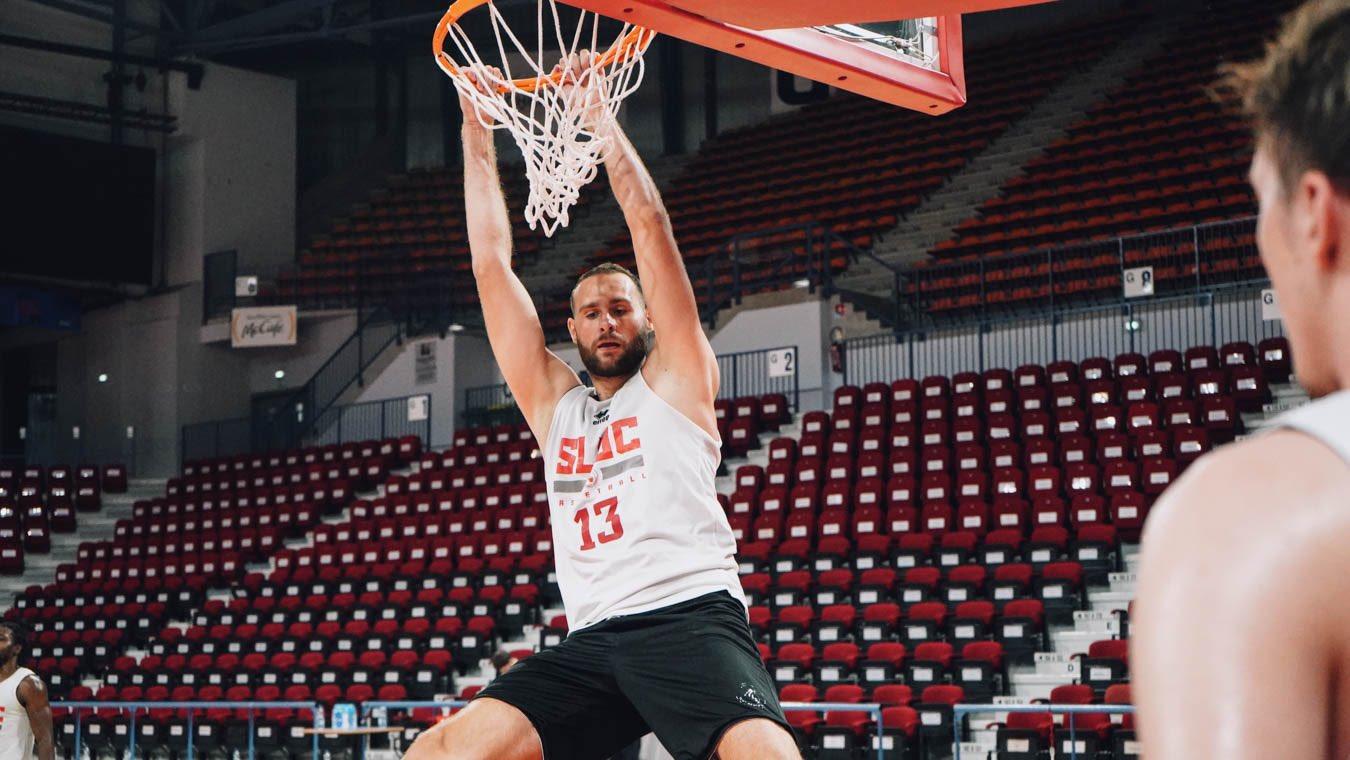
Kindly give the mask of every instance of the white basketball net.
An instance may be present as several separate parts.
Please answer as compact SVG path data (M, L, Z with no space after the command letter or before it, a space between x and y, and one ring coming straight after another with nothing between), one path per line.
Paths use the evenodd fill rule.
M459 55L451 61L450 45L436 60L458 91L476 105L478 120L489 129L508 129L524 157L530 192L523 215L532 230L540 224L548 237L569 223L569 210L579 199L580 189L595 178L608 140L593 133L591 125L616 116L623 100L638 88L645 72L643 53L655 34L626 23L613 43L602 53L599 47L600 16L583 10L569 41L566 37L555 0L538 0L536 50L531 54L517 38L491 0L485 2L492 24L502 77L493 76L468 35L457 22L449 24L446 35ZM599 54L599 62L583 77L568 76L565 88L550 78L553 67L544 68L544 40L556 41L560 61L587 49ZM469 69L488 84L486 94L470 84L459 69ZM529 70L519 73L513 72L507 42Z

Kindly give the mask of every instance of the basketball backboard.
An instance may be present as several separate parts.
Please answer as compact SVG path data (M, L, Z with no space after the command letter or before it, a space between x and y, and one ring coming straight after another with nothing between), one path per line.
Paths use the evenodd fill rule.
M966 92L962 54L961 13L1039 3L1046 0L838 0L806 2L802 0L776 0L770 3L747 0L565 0L568 4L892 104L933 115L945 113L964 104ZM897 14L912 15L908 23L876 24L894 21ZM882 34L877 28L893 27Z

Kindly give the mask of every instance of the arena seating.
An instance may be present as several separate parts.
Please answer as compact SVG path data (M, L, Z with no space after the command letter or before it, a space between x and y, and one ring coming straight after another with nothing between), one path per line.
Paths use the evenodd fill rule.
M96 512L101 508L103 492L122 493L127 488L125 467L118 465L108 465L101 469L93 465L43 467L0 465L0 574L23 574L25 554L45 554L51 551L51 537L53 533L71 533L76 532L79 512Z
M1005 183L1001 193L956 228L956 235L932 249L935 266L953 261L983 259L984 278L997 283L1001 302L1046 298L1050 287L1047 264L1027 252L1249 217L1256 206L1245 179L1251 142L1245 126L1210 95L1221 63L1257 56L1276 19L1294 4L1245 1L1210 8L1180 30L1177 43L1145 62L1123 85L1110 92L1041 155L1026 164L1024 173ZM1190 235L1154 241L1127 252L1125 266L1153 265L1159 289L1170 280L1195 281L1194 246L1203 246L1203 274L1207 280L1252 279L1263 276L1250 229L1198 241ZM1094 295L1119 289L1120 252L1114 246L1097 252L1077 251L1055 270L1055 297ZM923 294L934 313L967 308L980 302L980 279L975 269L924 283Z
M824 224L859 248L870 248L876 235L889 229L1076 69L1089 66L1134 28L1140 17L1125 15L966 53L970 100L966 106L938 120L851 95L842 95L782 117L719 135L704 145L664 194L674 229L699 298L705 295L704 267L710 256L725 259L728 241L735 236L743 260L739 274L748 292L785 288L793 278L808 275L804 258L789 267L779 255L757 260L756 253L803 246L801 232L781 229L809 221ZM633 265L632 241L626 231L594 255L592 262L613 261ZM838 270L846 265L842 243L835 242L831 265ZM558 323L567 316L559 303L540 316ZM730 278L729 267L712 273L712 277Z
M423 298L430 307L453 295L446 286L456 276L471 278L463 200L462 169L450 168L415 171L391 178L389 186L374 192L369 200L299 253L297 270L281 274L274 296L305 308L352 307L363 300L367 303ZM503 165L502 176L512 223L515 255L528 259L538 254L543 234L529 229L522 211L528 188L520 166ZM606 187L603 176L583 194L582 205ZM464 303L476 303L476 297L469 288Z
M1137 541L1150 504L1197 456L1243 431L1241 413L1258 411L1270 398L1269 385L1290 380L1287 343L1277 337L1256 347L1241 343L1120 356L838 388L831 411L803 414L800 437L772 440L765 465L743 464L735 472L727 513L740 541L740 560L754 628L766 638L765 659L785 698L815 699L819 691L847 683L877 702L900 679L917 701L918 731L907 739L949 737L951 701L985 702L1007 692L1008 669L1048 649L1050 628L1083 608L1087 591L1120 566L1121 543ZM1082 653L1080 684L1051 692L1053 703L1100 703L1128 677L1126 643L1119 639L1098 641ZM1070 733L1064 720L1013 715L999 732L1000 757L1041 757L1052 745L1067 753ZM1104 715L1078 715L1072 732L1080 752L1120 750L1133 738ZM793 723L822 758L860 746L845 717L823 732L820 716L800 716Z
M370 483L404 460L387 452L401 448L396 440L306 452L188 464L182 477L169 480L165 497L135 503L132 518L118 521L113 540L81 543L76 563L59 566L54 584L29 587L6 614L33 625L36 640L29 653L49 681L53 693L60 695L86 677L98 677L126 646L144 646L158 633L161 656L183 639L185 645L199 641L202 632L190 630L184 634L159 631L163 624L202 605L208 589L227 588L242 577L245 563L267 559L287 537L304 536L326 511L347 506L351 482ZM105 478L115 488L125 489L124 475L121 480ZM156 685L176 685L184 682L176 677ZM334 457L325 464L324 454Z
M907 286L932 314L945 314L993 303L1009 305L1047 297L1052 286L1043 250L1063 246L1088 246L1055 268L1055 298L1088 298L1118 291L1121 250L1089 248L1096 241L1250 217L1253 204L1244 176L1250 140L1240 123L1207 94L1220 62L1252 56L1288 3L1245 2L1238 14L1229 5L1202 13L1182 30L1179 43L1147 61L1048 149L932 251L934 266L970 261L969 268L917 270ZM832 243L830 267L846 267L845 240L864 250L1076 68L1088 66L1138 25L1138 16L1126 15L967 53L971 103L939 122L847 95L713 138L697 152L665 196L699 299L707 299L709 282L730 283L725 246L735 236L743 292L781 288L807 273L804 257L790 267L778 252L803 245L801 232L783 228L806 221L822 222L841 236ZM469 272L459 172L447 169L409 173L375 194L370 204L301 253L298 271L283 276L276 295L307 308L373 303L399 294L403 303L442 302L448 297L439 274ZM1158 290L1196 277L1193 248L1202 246L1205 281L1247 280L1262 274L1250 224L1199 236L1178 234L1144 242L1124 254L1128 266L1154 265ZM540 237L526 229L519 209L526 189L517 169L504 169L518 253L528 257L539 251ZM633 262L626 231L594 254L591 261ZM566 314L562 299L541 299L541 317L548 326L563 324ZM456 304L472 308L475 294L457 290ZM583 204L605 189L603 177L584 194ZM818 139L820 134L848 134L847 141ZM841 148L853 159L839 162Z
M939 121L856 96L840 96L785 117L720 135L701 148L665 195L678 238L702 298L702 263L738 234L743 251L800 245L800 234L778 235L767 231L807 220L822 222L863 249L946 180L1074 70L1091 64L1138 25L1139 15L1122 15L966 53L970 104ZM415 172L395 178L366 204L300 253L297 271L283 274L272 297L308 308L340 307L391 299L445 298L444 276L469 272L460 171L456 168ZM517 255L529 258L540 250L541 236L526 227L521 210L526 190L520 167L503 168ZM749 284L764 279L763 288L784 288L782 267L768 261L744 267L741 275ZM631 243L626 232L594 255L594 260L632 261ZM547 325L563 324L562 301L556 301L541 314ZM604 174L583 192L583 205L607 190ZM457 296L459 305L471 306L477 299L470 289ZM819 134L849 134L848 140L821 140ZM835 250L835 267L845 266L842 250ZM839 161L841 149L851 160Z
M739 563L761 652L786 701L879 702L886 708L888 745L906 752L949 742L952 705L1010 693L1010 672L1050 646L1050 630L1084 607L1087 592L1120 566L1122 543L1136 541L1150 504L1197 455L1242 431L1242 411L1260 410L1272 383L1287 383L1291 369L1283 338L1252 345L1240 343L1017 367L838 388L830 409L787 418L781 395L718 403L722 433L743 428L754 442L775 435L762 455L768 463L735 466L722 502L739 540ZM317 699L320 703L475 693L478 662L506 643L530 640L526 629L539 626L539 647L557 644L568 630L559 608L541 460L527 427L511 425L460 430L446 451L423 451L415 438L189 463L162 498L140 504L111 543L86 545L53 587L30 589L11 612L40 629L34 653L44 671L59 674L53 692L79 696L79 679L99 678L94 699ZM1084 649L1079 682L1050 692L1054 702L1094 704L1128 702L1126 644L1105 638ZM791 713L792 723L816 758L850 758L873 740L866 713ZM1029 757L1065 741L1065 721L1014 715L995 729L1006 757ZM1133 725L1080 715L1074 719L1075 740L1121 753ZM308 716L271 709L255 719L283 750ZM226 711L195 718L207 746L239 728L239 717ZM183 715L164 713L149 718L154 742L183 734ZM111 713L99 729L115 745L120 716ZM245 563L270 560L270 571L245 571ZM103 621L91 631L74 627L77 619ZM308 545L282 546L281 538L302 536ZM421 713L411 719L423 725L440 717ZM188 628L164 627L167 620L189 620ZM229 587L228 599L206 592Z

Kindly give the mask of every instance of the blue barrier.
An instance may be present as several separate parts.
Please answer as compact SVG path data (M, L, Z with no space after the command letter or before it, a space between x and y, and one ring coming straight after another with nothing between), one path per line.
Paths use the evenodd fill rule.
M847 712L867 712L871 714L875 723L876 739L876 760L885 760L885 744L883 736L884 725L881 705L874 703L842 703L820 702L814 703L786 702L781 705L786 712L797 711L822 712L828 711ZM360 711L362 725L368 721L372 712L376 710L401 710L425 708L456 708L465 706L469 702L461 700L448 700L444 701L369 701L361 704ZM364 760L369 739L363 739L360 746L359 760ZM387 714L382 714L379 718L381 726L387 725Z
M196 702L147 701L141 702L94 701L64 701L51 703L53 710L70 710L75 717L74 758L80 758L82 751L82 710L110 710L129 711L128 744L127 757L135 759L136 755L136 715L139 710L176 709L187 710L188 728L185 760L194 760L194 717L197 710L220 709L248 709L249 730L246 759L253 760L255 756L254 739L254 710L282 709L309 710L313 716L314 726L316 730L322 726L322 708L315 702L200 701ZM312 750L314 757L318 757L319 733L312 735Z
M962 760L961 745L963 719L967 714L988 712L1069 714L1080 713L1113 714L1133 714L1135 710L1133 705L1064 705L1042 704L1008 705L994 704L958 704L953 707L953 736L954 760ZM1071 749L1070 756L1071 760L1077 760L1076 727L1071 720L1069 726Z

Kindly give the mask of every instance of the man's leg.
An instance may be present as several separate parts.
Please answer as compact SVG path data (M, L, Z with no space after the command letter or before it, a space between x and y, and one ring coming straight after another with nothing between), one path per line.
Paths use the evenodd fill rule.
M605 633L604 624L574 633L559 645L522 660L487 686L467 708L419 737L404 759L409 760L534 760L546 755L549 760L603 760L650 730L614 682L610 660L613 636Z
M762 718L750 718L733 724L723 735L717 746L717 757L723 760L800 760L801 755L795 740L788 730L774 721Z
M661 611L632 616L614 653L615 672L620 687L675 760L705 760L723 746L738 758L800 758L777 698L775 685L764 667L746 620L745 607L724 592L678 604ZM777 734L762 727L766 724L777 729ZM731 743L723 742L734 731ZM763 736L769 740L755 744Z
M465 709L421 734L404 756L404 760L539 760L542 756L542 744L535 727L520 710L502 701L486 697L472 701Z

